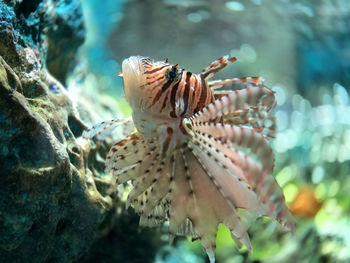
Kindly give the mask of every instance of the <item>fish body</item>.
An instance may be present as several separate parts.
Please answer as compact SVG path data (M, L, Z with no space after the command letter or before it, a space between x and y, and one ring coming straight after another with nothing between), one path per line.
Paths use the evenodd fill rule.
M226 55L212 63L199 74L189 72L165 61L157 62L145 57L129 57L122 64L125 96L132 109L132 119L137 131L113 146L106 158L106 171L113 174L118 185L130 181L133 186L127 201L140 215L140 226L158 226L168 219L170 240L177 234L188 235L200 240L212 263L214 258L217 227L221 222L229 228L234 239L251 249L247 230L246 217L268 216L283 224L287 228L294 231L295 225L293 218L285 204L283 193L272 175L274 160L274 156L268 141L273 135L275 129L272 111L275 104L274 92L264 86L262 78L256 77L237 78L222 80L211 80L215 73L236 60ZM122 121L111 121L95 127L87 133L90 137Z
M179 69L177 65L173 66L166 61L153 62L149 58L141 57L130 57L124 61L122 66L124 79L125 96L133 110L132 117L136 128L143 138L147 139L158 137L162 143L162 149L171 151L177 146L185 142L189 139L186 131L183 125L183 120L191 116L210 103L214 100L213 92L208 88L207 81L198 74L194 74L183 69Z

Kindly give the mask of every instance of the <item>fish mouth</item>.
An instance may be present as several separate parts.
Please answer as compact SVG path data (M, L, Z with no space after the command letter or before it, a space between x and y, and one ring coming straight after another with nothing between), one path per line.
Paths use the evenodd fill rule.
M135 91L135 89L140 87L144 85L146 80L144 76L144 69L142 61L149 58L138 56L131 56L123 61L122 66L122 75L124 83L125 97L128 99L131 94L130 93L134 91Z

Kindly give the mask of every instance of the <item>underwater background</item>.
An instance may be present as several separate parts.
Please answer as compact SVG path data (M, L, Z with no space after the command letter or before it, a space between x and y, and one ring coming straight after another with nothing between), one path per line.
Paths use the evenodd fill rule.
M200 242L178 237L172 247L168 245L167 225L157 229L138 229L138 216L124 208L128 188L115 193L110 175L104 173L104 158L110 147L123 133L118 131L111 137L89 143L82 138L83 131L95 123L108 119L130 116L131 110L123 97L123 81L116 76L124 58L133 55L148 56L157 60L168 58L170 62L193 72L199 72L213 60L227 54L238 57L238 61L219 74L218 78L241 76L263 76L267 86L276 92L278 133L272 144L275 154L274 176L282 188L288 205L297 222L295 235L286 232L274 221L264 218L258 219L249 230L253 251L249 253L235 245L226 227L219 227L216 257L218 263L259 262L350 262L350 107L349 98L350 76L350 0L243 0L237 1L211 0L103 0L65 0L0 0L0 262L209 262Z

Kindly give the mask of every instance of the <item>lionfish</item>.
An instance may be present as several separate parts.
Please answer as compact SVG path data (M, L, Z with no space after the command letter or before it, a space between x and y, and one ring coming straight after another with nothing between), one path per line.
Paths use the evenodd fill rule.
M106 172L112 173L117 185L130 181L132 186L126 202L140 215L140 226L159 226L165 221L169 220L169 238L171 244L176 234L190 236L201 241L211 262L215 261L216 234L218 225L222 223L229 228L234 239L251 250L250 240L247 231L247 218L266 216L276 220L288 229L294 231L295 225L293 218L285 203L282 191L272 175L274 163L274 154L268 142L273 136L275 129L275 122L272 111L275 104L274 92L265 86L263 78L259 77L236 78L221 80L211 80L214 74L235 61L235 57L225 56L213 62L199 74L194 74L169 63L168 60L156 62L147 57L133 56L123 60L121 75L124 81L125 97L132 109L132 119L115 120L107 121L93 127L85 133L85 137L92 137L121 124L133 121L136 131L114 145L110 150L106 158Z

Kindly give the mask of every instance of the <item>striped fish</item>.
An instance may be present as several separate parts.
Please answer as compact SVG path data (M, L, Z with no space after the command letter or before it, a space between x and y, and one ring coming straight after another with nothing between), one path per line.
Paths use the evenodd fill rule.
M211 80L215 73L234 62L237 58L225 56L213 62L199 74L194 74L166 61L157 62L145 57L133 56L123 61L122 72L126 99L132 108L132 120L115 120L98 125L86 132L86 137L92 137L117 124L124 124L132 121L137 131L114 145L108 154L106 160L106 171L112 173L118 185L130 181L133 187L126 201L140 214L140 226L158 226L168 219L170 242L178 234L191 236L195 239L200 239L212 263L215 261L216 236L218 224L222 223L230 229L232 237L250 250L251 246L247 232L248 219L263 215L275 219L288 229L294 231L295 225L293 218L285 204L283 193L272 175L274 163L274 154L268 142L275 132L275 122L272 112L275 105L274 92L264 86L264 80L259 77L236 78L223 80Z

